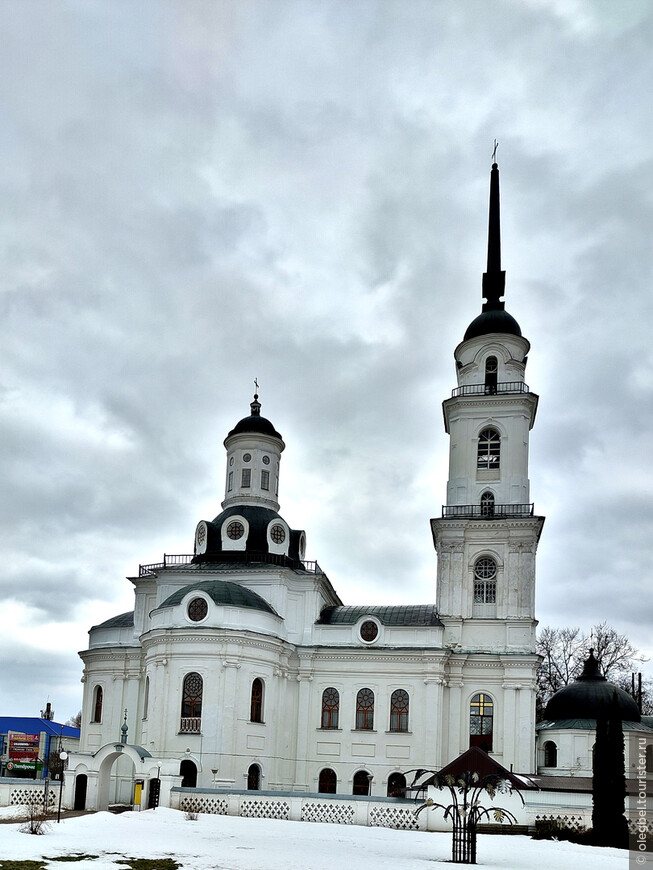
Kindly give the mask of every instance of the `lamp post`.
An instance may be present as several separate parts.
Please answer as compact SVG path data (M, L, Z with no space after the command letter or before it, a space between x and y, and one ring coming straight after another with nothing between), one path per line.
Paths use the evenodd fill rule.
M63 773L65 762L68 757L68 752L61 750L59 753L59 758L61 762L60 774L60 778L59 799L58 806L57 823L59 823L61 814L62 797L64 782L64 778ZM60 747L61 745L61 739L60 741Z

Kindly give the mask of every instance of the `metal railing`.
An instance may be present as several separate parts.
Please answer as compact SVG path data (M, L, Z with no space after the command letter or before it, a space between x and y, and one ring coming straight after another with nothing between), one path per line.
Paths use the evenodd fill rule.
M452 397L478 395L493 395L511 393L529 393L529 386L522 382L503 382L495 385L490 385L483 383L465 385L452 390Z
M293 567L297 570L301 570L313 574L324 574L317 561L303 561L293 562L284 555L271 553L246 551L227 551L222 554L217 554L213 562L208 557L206 561L193 562L194 556L190 554L164 554L162 562L139 565L139 577L153 575L159 571L175 567L193 565L193 569L211 568L214 563L221 561L220 556L224 556L224 561L237 564L269 564Z
M179 733L201 733L201 717L181 717L180 722Z
M534 503L528 504L500 504L448 505L442 507L442 518L451 518L494 519L529 517L534 515Z

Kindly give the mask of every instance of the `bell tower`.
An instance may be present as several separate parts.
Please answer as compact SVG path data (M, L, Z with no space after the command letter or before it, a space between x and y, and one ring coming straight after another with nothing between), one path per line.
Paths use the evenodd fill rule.
M491 171L487 269L482 282L483 312L471 322L454 354L458 384L443 404L445 429L450 439L449 475L446 500L441 517L430 521L438 559L437 609L446 626L445 642L453 648L493 650L498 653L535 653L535 556L544 518L534 514L528 473L529 433L535 422L538 398L524 381L530 343L522 336L518 322L504 309L505 272L501 270L499 171L496 161Z

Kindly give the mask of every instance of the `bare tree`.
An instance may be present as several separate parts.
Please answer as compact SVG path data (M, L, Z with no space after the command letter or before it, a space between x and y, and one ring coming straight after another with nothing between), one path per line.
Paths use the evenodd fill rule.
M81 728L82 713L81 709L76 715L69 718L65 723L65 725L76 728Z
M577 678L581 672L591 647L606 679L630 690L630 673L636 669L638 664L648 660L630 642L626 636L618 633L604 622L592 627L589 633L584 633L577 627L554 628L546 626L539 632L537 640L537 652L544 658L537 673L537 697L538 719L542 714L546 703L554 693Z

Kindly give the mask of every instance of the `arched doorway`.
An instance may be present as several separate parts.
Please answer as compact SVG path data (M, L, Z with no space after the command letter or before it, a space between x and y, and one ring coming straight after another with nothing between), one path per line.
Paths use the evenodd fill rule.
M75 778L74 803L73 808L77 811L82 811L86 809L86 799L88 779L86 774L78 774Z
M260 790L261 784L261 767L255 763L248 768L247 783L247 790Z
M181 787L195 788L197 785L197 768L194 762L188 759L185 759L181 761L179 773L182 777Z

